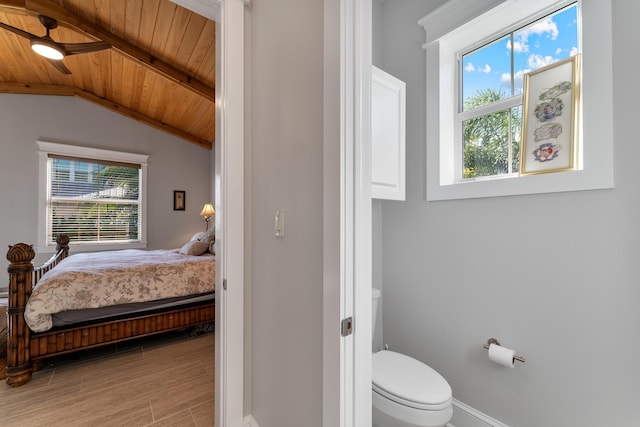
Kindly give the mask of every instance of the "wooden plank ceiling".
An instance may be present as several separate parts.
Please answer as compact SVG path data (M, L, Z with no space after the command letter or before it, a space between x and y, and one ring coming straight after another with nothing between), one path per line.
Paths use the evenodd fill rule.
M0 27L0 93L18 93L77 96L165 131L197 145L211 149L215 132L215 23L167 0L0 0L0 22L39 36L44 36L46 32L37 15L45 15L58 20L58 27L49 33L55 42L78 43L101 40L112 44L110 49L64 57L63 63L73 74L63 75L46 60L31 50L29 40Z

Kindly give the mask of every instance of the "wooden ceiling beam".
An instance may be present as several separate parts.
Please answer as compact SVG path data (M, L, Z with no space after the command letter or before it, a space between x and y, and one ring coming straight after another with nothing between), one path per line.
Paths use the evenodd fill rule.
M183 131L175 127L149 117L137 111L133 110L84 90L70 86L15 83L10 83L0 82L0 93L43 95L75 96L104 107L125 116L141 122L185 140L201 147L211 150L213 145L212 142Z
M0 2L0 6L12 9L25 9L25 0L3 0Z
M85 19L72 13L50 0L0 0L0 8L4 7L12 9L23 9L34 14L50 16L63 25L102 41L106 42L112 45L113 50L131 58L147 68L167 78L198 95L215 102L215 92L214 88L199 80L177 69L168 63L146 52L134 45L112 34L108 31L91 23Z
M62 96L75 96L75 88L70 86L52 85L5 82L0 82L0 93L21 94L43 95Z

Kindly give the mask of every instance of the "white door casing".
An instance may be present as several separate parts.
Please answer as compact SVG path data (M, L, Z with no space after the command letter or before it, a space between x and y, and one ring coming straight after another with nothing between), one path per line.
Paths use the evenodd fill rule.
M243 396L244 374L243 370L244 304L244 13L245 3L241 0L219 0L219 15L216 38L216 89L215 196L217 248L216 294L215 379L215 425L221 427L241 427L243 423Z
M334 302L329 298L325 298L325 344L331 344L326 337L340 333L340 320L353 315L354 323L354 333L339 340L339 355L340 373L338 394L332 384L325 382L325 409L327 409L327 397L332 392L341 399L336 406L337 415L325 411L324 427L331 425L331 420L339 417L339 427L371 427L371 341L372 337L371 300L372 273L371 268L372 203L371 198L371 86L372 0L341 0L340 5L340 202L340 260L339 293L340 307L338 320L331 317ZM332 351L325 350L325 370L331 367ZM330 295L329 289L325 288L325 296ZM325 176L325 184L331 178Z

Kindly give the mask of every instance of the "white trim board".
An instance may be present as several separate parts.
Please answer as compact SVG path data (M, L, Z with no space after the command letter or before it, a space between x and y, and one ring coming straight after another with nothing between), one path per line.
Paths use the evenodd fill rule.
M230 0L222 3L216 38L216 128L215 159L215 206L217 213L215 217L215 227L218 238L218 261L216 265L216 310L215 401L215 425L221 427L240 427L244 424L244 250L244 55L237 53L244 51L244 3L239 0Z
M453 399L453 417L451 422L447 424L447 427L509 427L509 426L483 413L456 399Z
M341 319L353 316L355 327L353 334L340 338L340 427L370 426L372 413L371 387L372 375L371 342L371 319L372 300L371 292L372 248L371 157L370 144L371 122L370 118L371 80L372 8L371 0L355 0L351 2L340 1L341 24L340 55L340 92L341 113L340 132L340 301ZM334 322L329 333L339 334Z
M216 0L212 1L202 0L170 0L170 1L194 12L198 14L214 21L219 21L220 17L220 11L221 7L220 2Z

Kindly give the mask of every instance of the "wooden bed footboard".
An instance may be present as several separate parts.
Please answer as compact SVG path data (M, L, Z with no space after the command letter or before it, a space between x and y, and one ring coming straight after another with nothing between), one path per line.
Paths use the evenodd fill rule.
M212 322L215 320L215 301L210 301L167 310L138 314L133 317L121 318L95 323L57 328L39 333L32 332L27 325L24 318L25 307L32 290L42 275L56 266L60 261L68 256L69 248L69 239L66 234L57 237L57 252L42 266L34 268L32 262L36 253L31 245L20 243L9 247L7 258L10 263L8 269L10 278L7 317L8 326L6 380L7 384L16 387L24 384L31 378L33 371L33 362L40 359L129 340L137 338Z
M35 256L35 252L32 245L21 243L10 246L6 256L10 263L8 269L10 280L9 285L7 319L8 334L7 341L7 351L6 380L7 384L14 386L22 385L31 378L32 366L29 349L30 345L31 332L24 319L24 312L26 304L34 286L42 275L57 265L60 261L68 256L69 246L69 237L65 235L59 235L56 241L57 245L55 254L42 266L35 269L32 262Z

